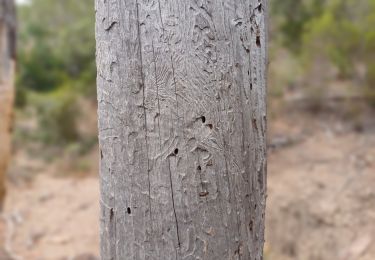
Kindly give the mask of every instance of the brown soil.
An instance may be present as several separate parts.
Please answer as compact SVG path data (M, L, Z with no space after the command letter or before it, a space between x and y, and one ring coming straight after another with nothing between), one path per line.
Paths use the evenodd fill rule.
M331 118L313 118L306 116L279 120L271 129L273 136L299 136L298 142L269 153L269 160L267 219L267 244L266 251L268 260L276 259L315 260L370 260L375 259L375 191L374 187L375 179L375 138L374 131L370 129L361 133L350 130L350 126Z
M93 177L79 178L60 178L51 176L46 173L42 173L35 178L30 185L10 186L4 213L6 230L6 249L15 259L36 260L98 259L96 258L88 258L89 255L95 256L99 255L99 240L98 236L99 220L99 192L98 179ZM86 253L87 258L83 258Z

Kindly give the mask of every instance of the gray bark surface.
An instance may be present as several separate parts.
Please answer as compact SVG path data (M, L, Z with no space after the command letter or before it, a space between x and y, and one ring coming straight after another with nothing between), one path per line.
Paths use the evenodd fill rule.
M100 174L101 180L101 256L103 260L152 259L164 260L173 259L229 259L258 260L263 259L265 198L266 194L266 82L267 48L266 17L267 1L261 0L96 0L97 80L100 154L101 158Z
M15 54L16 21L15 8L13 0L0 0L0 208L2 207L5 196L5 176L10 154L10 131L11 131L14 91Z

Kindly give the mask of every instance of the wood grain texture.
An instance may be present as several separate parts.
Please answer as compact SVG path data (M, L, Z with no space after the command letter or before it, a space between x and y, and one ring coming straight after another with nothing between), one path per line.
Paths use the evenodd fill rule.
M5 196L5 184L6 178L5 176L10 154L10 144L11 138L10 133L12 122L13 101L14 95L14 84L15 62L15 46L16 24L15 8L13 0L0 0L0 208L2 207Z
M101 193L101 255L103 260L152 259L230 259L259 260L263 258L265 197L266 193L266 125L267 2L262 0L96 0L97 80L99 125Z

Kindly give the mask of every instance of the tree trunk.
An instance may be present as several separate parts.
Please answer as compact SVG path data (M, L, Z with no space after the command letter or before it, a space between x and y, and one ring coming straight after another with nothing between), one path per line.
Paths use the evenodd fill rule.
M96 26L98 83L101 196L101 252L103 260L152 259L226 259L261 260L263 255L266 185L266 67L267 59L266 36L267 1L260 0L96 0Z
M15 55L15 31L16 27L15 8L13 0L0 0L0 207L2 207L5 196L5 175L10 153L10 143L11 139L10 135L14 90Z

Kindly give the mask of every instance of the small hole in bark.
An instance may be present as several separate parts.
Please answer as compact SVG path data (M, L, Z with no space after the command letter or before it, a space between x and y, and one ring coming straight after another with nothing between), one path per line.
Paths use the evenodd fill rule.
M257 121L254 117L252 120L252 127L256 130L258 131Z
M199 195L201 197L205 197L210 193L207 191L202 191L204 192L200 192Z
M131 214L131 210L129 206L127 209L127 213L130 215Z
M256 45L259 47L261 47L260 36L257 36L256 39Z
M101 159L103 159L103 153L101 149L100 152Z
M236 23L236 26L241 26L242 24L242 22L240 21Z
M262 10L262 4L259 4L258 9L259 12L263 11Z
M212 124L208 124L208 127L211 129L213 129L213 125Z
M250 90L254 89L253 88L253 84L251 82L250 84Z
M245 52L250 53L250 50L248 49L245 50L247 51Z
M179 151L177 147L174 151L174 154L177 155Z
M201 119L204 124L206 121L206 120L205 116L202 116Z
M201 167L200 164L197 168L198 171L201 171Z

